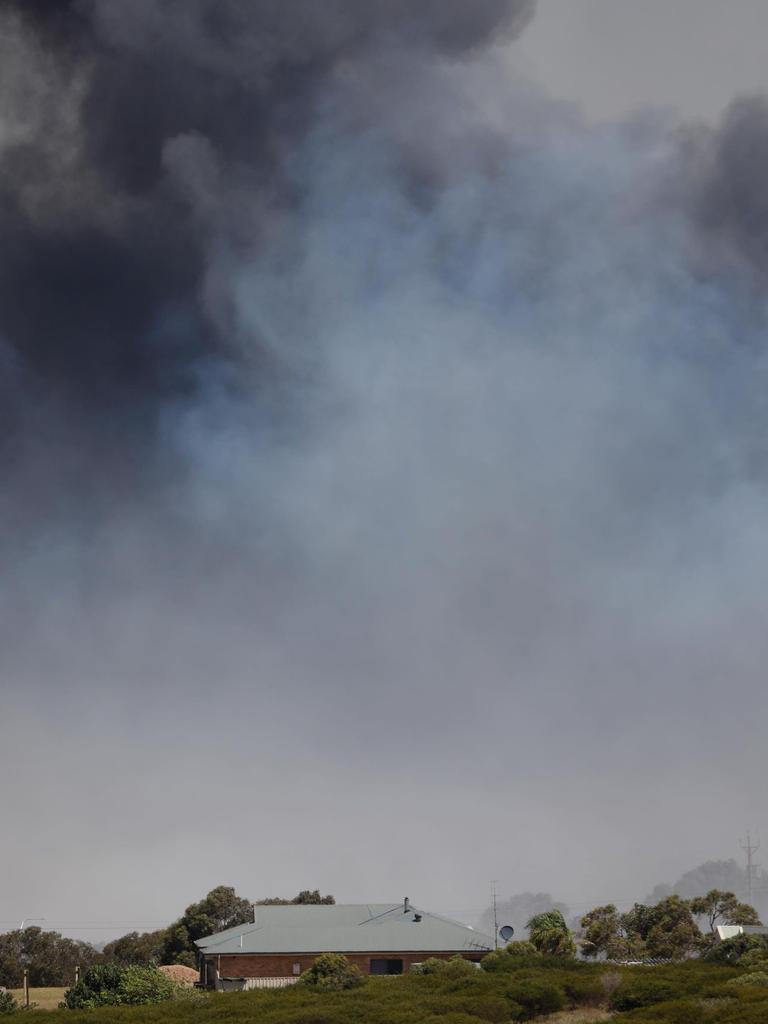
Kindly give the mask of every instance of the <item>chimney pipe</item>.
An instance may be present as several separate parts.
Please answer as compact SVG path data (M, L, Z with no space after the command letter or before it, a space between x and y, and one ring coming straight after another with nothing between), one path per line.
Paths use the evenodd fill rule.
M408 913L410 909L410 902L409 897L405 896L403 903L403 913Z

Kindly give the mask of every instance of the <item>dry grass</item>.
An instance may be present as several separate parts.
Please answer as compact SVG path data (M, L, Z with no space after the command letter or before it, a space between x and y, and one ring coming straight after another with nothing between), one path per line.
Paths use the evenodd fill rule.
M50 987L52 988L30 988L30 1004L36 1004L36 1009L43 1010L55 1010L63 999L66 988ZM14 997L20 1005L23 1005L24 994L22 989L11 990Z
M541 1022L545 1021L549 1024L596 1024L614 1019L613 1015L606 1010L595 1008L583 1007L575 1009L561 1012L540 1019Z

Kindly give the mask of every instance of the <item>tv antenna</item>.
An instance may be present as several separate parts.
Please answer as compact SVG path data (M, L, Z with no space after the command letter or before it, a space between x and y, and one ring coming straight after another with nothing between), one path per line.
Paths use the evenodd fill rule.
M497 883L496 880L492 880L491 884L492 894L493 917L494 927L494 935L495 949L498 949L498 932L497 909L497 896L496 887Z

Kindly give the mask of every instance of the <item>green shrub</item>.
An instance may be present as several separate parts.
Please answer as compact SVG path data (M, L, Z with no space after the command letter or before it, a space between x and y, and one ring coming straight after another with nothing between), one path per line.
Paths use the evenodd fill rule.
M554 1013L564 1008L566 1001L563 990L559 986L548 981L529 978L517 980L511 985L507 987L506 994L508 1001L519 1005L523 1012L515 1019L522 1020L530 1020L537 1016Z
M300 978L299 984L322 991L336 991L358 987L365 983L365 978L357 967L349 963L346 957L337 953L324 953L316 959L314 963Z
M10 991L4 990L0 990L0 1014L11 1013L18 1009L18 1004Z
M544 958L532 943L525 941L515 941L510 943L505 947L488 953L481 962L481 967L490 973L511 970L526 966L538 966L542 964Z
M471 1014L493 1024L501 1024L510 1020L510 1009L508 1000L501 996L487 995L460 998L452 1000L452 1008L457 1011Z
M727 984L731 987L751 986L754 987L768 987L768 972L762 971L747 973L730 980Z
M585 1006L596 1007L602 1005L606 1000L606 993L601 977L592 975L581 975L574 973L565 975L562 980L562 987L571 1006Z
M210 993L202 989L187 985L175 984L172 995L173 1001L182 1003L188 1006L206 1005L210 999Z
M505 948L506 953L514 960L538 961L542 959L542 955L536 948L532 942L525 940L517 940L509 943Z
M443 962L443 969L441 973L447 978L452 979L460 979L473 976L477 973L477 969L473 963L465 959L458 954Z
M69 1009L89 1009L100 1006L115 1005L140 1005L155 1004L172 998L175 988L174 982L156 968L138 965L122 966L115 964L102 964L89 968L78 983L65 993L64 1006Z
M699 1000L676 1000L660 1004L630 1013L627 1018L627 1022L632 1021L633 1024L671 1024L716 1024L718 1017L713 1019L709 1011Z
M756 953L759 956L768 957L768 937L759 935L747 934L741 934L716 944L706 953L704 958L707 962L721 964L740 964L745 955Z
M173 997L177 987L173 981L163 973L152 967L133 964L124 968L122 981L120 987L121 1003L129 1005L141 1005L154 1004L164 1001Z
M447 960L435 958L430 958L412 967L410 973L414 975L439 975L446 978L455 979L461 979L473 976L478 972L474 963L466 960L458 954Z
M742 955L738 961L738 965L743 968L748 968L756 970L768 970L768 948L763 949L755 948Z
M466 1012L451 1011L446 1014L432 1017L423 1018L414 1017L411 1024L480 1024L481 1018Z
M611 1000L611 1007L619 1012L647 1006L672 1000L681 993L672 984L663 978L647 976L629 976L625 977L613 994Z
M510 956L506 949L498 949L487 954L481 961L481 967L485 972L493 973L510 970L516 965Z
M416 975L430 975L444 972L445 961L435 958L429 958L424 961L413 965L410 973Z

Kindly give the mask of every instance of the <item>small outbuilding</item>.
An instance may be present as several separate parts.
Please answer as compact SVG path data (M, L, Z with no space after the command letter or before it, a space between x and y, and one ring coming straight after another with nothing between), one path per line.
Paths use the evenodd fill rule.
M740 935L755 935L768 937L768 927L761 925L718 925L715 929L715 934L718 941L724 941Z
M321 953L342 953L366 975L397 975L408 971L415 964L430 958L447 959L456 956L478 963L494 946L493 938L478 932L469 926L415 907L407 899L395 904L281 905L254 906L254 921L196 941L200 954L200 982L207 988L234 989L283 986L295 982Z

